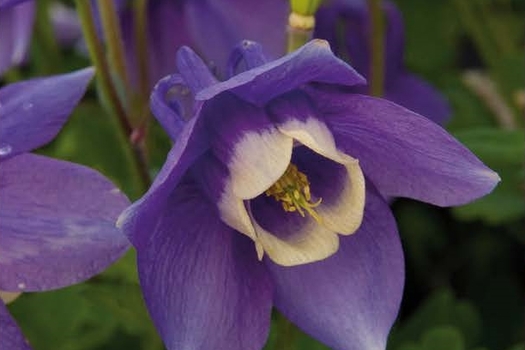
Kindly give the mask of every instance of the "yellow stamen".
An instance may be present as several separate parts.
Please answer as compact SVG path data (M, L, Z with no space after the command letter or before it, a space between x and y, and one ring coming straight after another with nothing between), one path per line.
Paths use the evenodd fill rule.
M313 208L315 208L320 205L322 199L320 198L314 203L311 202L311 194L308 180L306 175L298 170L296 166L290 163L284 174L265 192L267 196L273 196L276 200L281 202L283 209L287 212L293 212L297 211L302 217L305 217L305 211L319 223L321 223L322 219Z

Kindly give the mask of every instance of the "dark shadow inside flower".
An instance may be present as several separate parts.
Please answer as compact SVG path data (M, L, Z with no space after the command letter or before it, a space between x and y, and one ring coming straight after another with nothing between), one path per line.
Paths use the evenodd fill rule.
M343 187L347 177L347 173L344 166L318 154L306 147L301 146L294 149L292 157L292 162L307 175L312 193L316 197L322 198L322 205L328 205L338 198Z

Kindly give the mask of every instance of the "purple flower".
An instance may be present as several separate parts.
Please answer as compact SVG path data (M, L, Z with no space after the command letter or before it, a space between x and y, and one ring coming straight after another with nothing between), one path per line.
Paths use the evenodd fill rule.
M35 5L33 1L21 0L0 0L0 75L13 66L20 64L24 60L31 37L35 11Z
M426 82L407 72L403 64L404 44L404 32L401 14L393 2L385 1L383 5L386 23L385 36L385 92L384 97L425 116L438 123L443 124L450 115L450 109L448 104L440 94ZM366 0L334 0L321 7L316 15L315 37L328 40L338 57L348 57L353 67L364 76L368 78L371 66L369 39L371 27L369 11ZM345 28L343 40L340 39L341 22ZM357 92L367 93L368 87L358 87Z
M32 0L0 0L0 75L12 67L24 63L32 36L35 14L36 3ZM58 42L64 46L73 46L78 43L82 35L80 23L75 11L60 3L52 3L50 6L50 17L54 33Z
M82 96L94 72L91 67L73 73L15 83L0 89L0 271L0 290L15 293L51 290L82 281L100 272L124 253L129 244L126 238L115 226L116 217L129 203L126 197L108 180L96 171L83 166L34 154L26 153L47 143L54 138ZM3 349L24 349L29 347L0 299L0 338Z
M232 53L227 71L234 72L247 68L224 82L218 82L198 57L188 48L179 49L177 63L179 74L166 77L157 84L151 99L153 112L176 142L148 193L125 211L117 221L137 250L139 277L149 311L168 349L261 349L267 336L272 305L309 334L335 349L384 349L388 333L397 315L404 282L403 254L394 219L384 196L405 196L442 206L467 203L491 191L500 178L438 125L419 115L386 100L348 92L348 88L366 82L359 74L332 54L326 42L316 40L287 56L267 63L257 43L245 42Z
M175 58L177 49L184 45L190 46L205 56L210 64L221 69L225 66L229 53L239 41L245 39L256 40L265 45L267 52L276 57L282 55L285 45L285 31L287 15L287 1L281 0L202 0L198 1L190 0L179 1L167 0L152 0L148 2L148 18L147 23L149 74L152 87L161 78L176 71ZM136 66L135 31L131 9L124 9L121 14L124 41L126 45L128 64L133 75Z
M54 35L60 44L66 46L75 46L75 44L80 45L80 40L82 37L82 30L77 13L74 9L59 2L51 4L49 8L50 19L53 26L53 31Z

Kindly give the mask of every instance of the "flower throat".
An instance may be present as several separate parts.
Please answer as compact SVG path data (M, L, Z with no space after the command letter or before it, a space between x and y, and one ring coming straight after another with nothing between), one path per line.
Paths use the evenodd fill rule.
M319 198L314 204L311 200L311 196L309 184L307 177L304 173L300 172L294 164L290 163L283 175L264 193L268 196L273 196L276 201L281 202L283 209L287 212L293 212L297 211L302 217L305 217L305 211L319 223L322 223L322 218L318 215L314 209L321 203L322 198Z

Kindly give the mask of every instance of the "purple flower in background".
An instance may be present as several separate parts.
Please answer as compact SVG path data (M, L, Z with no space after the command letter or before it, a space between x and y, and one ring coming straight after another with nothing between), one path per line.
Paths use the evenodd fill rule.
M278 60L267 62L259 45L246 41L234 51L229 61L230 79L219 83L192 50L183 47L178 53L177 66L179 73L166 77L157 84L151 99L151 109L175 142L162 169L147 194L125 211L117 221L137 250L139 277L148 309L168 349L211 349L246 350L262 348L267 336L272 305L303 330L331 347L338 349L384 349L389 331L396 317L404 285L404 261L396 224L384 196L404 196L443 206L467 203L491 191L500 178L438 125L419 115L386 100L348 92L348 88L366 82L359 74L332 54L326 42L317 40Z
M13 66L20 64L24 60L31 37L35 11L35 5L33 1L15 0L0 0L0 75Z
M393 2L385 1L383 5L386 23L385 36L385 86L384 97L390 100L425 116L438 123L443 124L450 115L450 109L444 98L432 87L427 83L414 75L407 72L403 64L404 50L404 32L401 14ZM349 57L352 66L361 74L368 78L370 71L370 53L369 38L371 26L367 2L363 0L332 0L320 8L316 15L316 24L314 37L328 40L335 53L340 57ZM357 88L357 92L368 93L368 86ZM344 36L341 40L340 27L344 28Z
M94 72L92 67L68 74L30 80L11 84L0 89L0 243L0 291L15 293L51 290L80 282L100 272L122 255L129 246L127 239L115 226L116 217L130 202L110 181L94 170L83 166L34 154L27 153L45 144L55 137L83 95ZM0 299L0 349L25 349L29 347L8 312L4 304ZM5 299L6 294L2 293L1 299Z
M53 33L60 44L66 46L73 46L76 44L80 44L80 40L82 37L82 30L76 11L72 8L65 5L59 2L54 2L49 6L49 11L51 22L53 26Z
M186 0L182 1L164 0L149 0L148 5L148 25L147 29L148 43L149 76L152 87L161 78L176 71L175 57L177 49L184 45L190 46L206 57L207 62L221 70L225 66L230 52L238 42L244 39L256 40L262 43L266 48L267 52L275 57L281 56L285 47L285 32L288 9L287 1L283 0L206 0L200 1ZM124 7L121 0L118 5L122 8L121 17L129 67L132 74L136 72L136 64L135 31L132 10Z
M27 53L32 36L35 17L35 9L36 3L32 0L0 0L0 75L14 66L22 64L26 58ZM79 20L74 10L58 2L49 4L50 17L56 39L60 45L67 47L73 46L79 42L82 36L82 33Z

